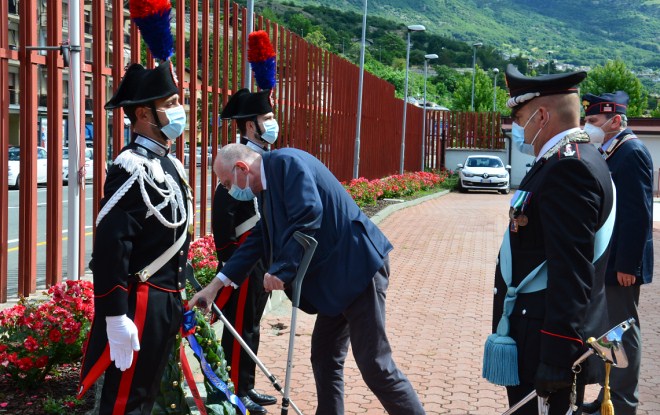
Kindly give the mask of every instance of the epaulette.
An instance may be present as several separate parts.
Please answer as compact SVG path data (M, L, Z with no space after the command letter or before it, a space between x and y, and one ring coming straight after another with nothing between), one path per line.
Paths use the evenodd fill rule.
M115 160L114 163L128 172L131 176L138 172L143 172L149 174L157 183L163 183L165 179L165 174L159 160L155 158L151 159L142 154L132 149L128 149L119 154Z
M547 160L557 154L558 158L573 157L580 158L578 144L587 143L589 142L589 137L582 129L568 134L560 140L548 151L544 154L543 158Z

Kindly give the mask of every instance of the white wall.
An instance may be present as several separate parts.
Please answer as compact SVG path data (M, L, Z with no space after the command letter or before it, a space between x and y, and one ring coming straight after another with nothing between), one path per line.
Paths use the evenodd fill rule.
M511 152L511 158L509 161L509 153L508 149L509 141L505 150L493 150L489 151L474 149L446 149L445 167L450 170L456 170L459 163L463 164L468 156L478 154L494 155L499 157L506 164L511 165L511 187L515 188L519 186L527 170L526 164L534 162L534 157L521 153L515 147ZM660 135L640 135L639 137L646 146L651 154L654 168L654 195L660 197L658 193L658 186L660 163Z
M526 172L526 164L531 163L535 158L522 153L514 148L511 153L511 160L509 158L508 141L507 148L503 150L493 150L463 149L446 149L445 165L448 170L456 170L459 163L464 164L467 157L471 155L481 154L499 156L505 165L507 164L511 165L511 186L515 188L520 184Z

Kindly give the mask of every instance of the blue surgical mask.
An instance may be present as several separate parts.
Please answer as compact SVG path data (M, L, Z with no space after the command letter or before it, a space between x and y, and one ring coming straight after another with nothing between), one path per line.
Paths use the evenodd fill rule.
M168 120L168 124L167 124L160 129L166 137L171 140L174 140L178 137L184 132L186 123L186 114L183 106L179 105L179 106L167 109L168 110L157 110L160 112L164 112Z
M533 144L541 131L543 127L537 132L533 139L531 143L525 143L525 128L534 117L538 111L538 108L527 121L524 126L521 126L515 122L512 123L512 139L515 145L521 153L536 156Z
M265 141L270 144L273 144L277 140L279 131L279 125L275 119L271 119L264 122L264 130L265 130L263 134L261 134L261 139Z
M234 182L228 192L230 196L237 200L242 201L249 201L254 199L255 195L249 185L249 175L246 176L246 187L242 189L236 184L237 180L237 172L235 167L234 169Z

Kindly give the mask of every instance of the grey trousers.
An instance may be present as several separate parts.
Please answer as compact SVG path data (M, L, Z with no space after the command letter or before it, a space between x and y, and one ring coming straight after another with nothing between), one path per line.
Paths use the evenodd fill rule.
M312 335L311 348L311 359L316 385L318 401L316 415L344 415L344 364L350 342L357 365L366 384L377 397L387 412L393 415L421 415L425 413L419 398L406 377L396 366L392 358L390 345L385 332L385 302L389 273L389 262L386 256L384 265L375 275L370 285L344 312L337 316L318 315Z
M640 285L627 287L619 286L606 286L607 305L611 327L631 317L635 318L636 322L622 337L622 341L629 363L628 367L622 369L613 367L610 374L610 386L611 398L616 415L635 415L639 402L638 385L640 370L642 346L638 309L640 294ZM603 389L598 398L602 403L603 397Z

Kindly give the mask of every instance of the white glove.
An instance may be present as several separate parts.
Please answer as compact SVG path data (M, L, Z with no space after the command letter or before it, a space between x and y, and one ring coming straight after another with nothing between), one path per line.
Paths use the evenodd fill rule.
M133 351L139 351L140 347L137 328L133 321L124 314L119 316L106 316L107 335L109 344L111 361L114 361L117 368L123 371L131 367L133 359Z

